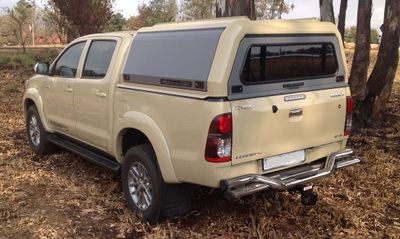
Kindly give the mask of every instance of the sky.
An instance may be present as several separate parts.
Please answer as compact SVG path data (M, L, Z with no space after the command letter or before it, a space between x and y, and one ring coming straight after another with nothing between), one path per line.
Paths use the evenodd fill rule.
M287 19L300 18L304 18L319 17L319 0L287 0L288 3L293 3L295 6L294 10L289 13L284 15L283 18ZM138 4L147 0L115 0L115 10L120 12L126 17L132 16L137 14L137 10ZM384 12L384 8L385 0L373 0L373 13L371 21L371 28L379 29L383 22ZM357 21L357 10L358 0L348 0L348 5L346 21L346 27L355 26ZM0 0L0 8L7 7L11 7L19 0ZM339 10L340 4L340 0L333 0L334 4L334 10L337 17ZM41 0L37 0L38 5L39 4L46 1Z

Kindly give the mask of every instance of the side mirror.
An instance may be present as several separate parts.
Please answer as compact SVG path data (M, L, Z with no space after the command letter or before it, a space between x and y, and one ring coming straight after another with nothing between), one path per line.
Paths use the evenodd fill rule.
M34 69L34 70L36 74L47 75L49 74L49 63L45 62L39 62L35 64Z

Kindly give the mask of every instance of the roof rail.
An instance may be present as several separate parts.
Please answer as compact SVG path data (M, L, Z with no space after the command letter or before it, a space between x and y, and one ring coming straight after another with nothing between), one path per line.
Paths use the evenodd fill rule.
M171 24L193 22L205 22L209 21L224 20L228 19L237 20L241 20L250 19L246 16L232 16L234 17L229 17L213 18L203 19L187 20L183 21L167 22L163 22L154 24L153 26L167 25Z
M288 20L297 20L304 21L302 20L307 21L320 21L320 19L316 17L312 17L310 18L301 18L287 19Z

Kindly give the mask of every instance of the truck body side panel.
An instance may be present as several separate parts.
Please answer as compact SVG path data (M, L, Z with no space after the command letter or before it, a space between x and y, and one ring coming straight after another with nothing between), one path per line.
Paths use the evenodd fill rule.
M206 175L210 167L220 167L223 165L217 165L207 162L204 157L205 146L208 132L212 120L215 116L225 112L230 112L230 106L229 102L219 101L210 101L187 97L175 96L146 91L141 90L128 84L122 84L117 87L115 94L116 113L114 117L114 122L118 125L122 124L126 127L131 127L140 130L144 133L151 131L150 127L143 128L143 125L148 125L144 117L136 118L136 121L130 121L130 124L124 124L127 114L143 114L154 122L154 127L158 127L164 138L169 151L169 156L162 157L158 158L160 166L163 160L169 160L172 164L177 178L180 182L203 183L195 180ZM159 141L164 139L154 138L155 141ZM155 147L157 158L159 153ZM152 142L153 145L158 144L158 142ZM116 130L124 127L118 126ZM161 172L166 169L161 167ZM203 181L207 181L206 176Z

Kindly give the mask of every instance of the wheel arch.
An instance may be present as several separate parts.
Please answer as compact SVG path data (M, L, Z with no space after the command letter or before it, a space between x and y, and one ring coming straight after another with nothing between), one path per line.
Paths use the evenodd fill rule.
M26 90L24 95L23 102L23 106L24 118L26 118L27 114L27 110L28 110L30 106L34 105L38 111L40 118L42 122L43 126L47 132L52 132L51 128L49 126L45 117L43 103L42 97L40 95L37 89L31 88Z
M162 176L165 182L170 183L180 183L176 176L172 162L168 145L166 140L160 128L155 121L145 114L138 112L126 112L124 116L116 121L116 128L113 142L115 142L114 148L116 160L122 164L124 160L124 155L128 149L136 145L148 143L153 147Z

